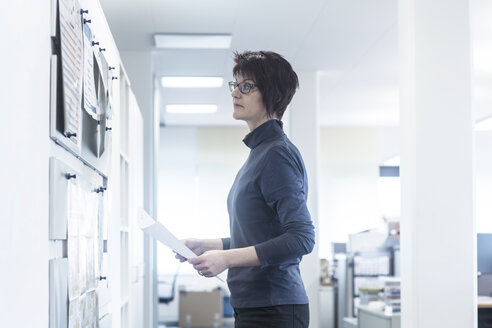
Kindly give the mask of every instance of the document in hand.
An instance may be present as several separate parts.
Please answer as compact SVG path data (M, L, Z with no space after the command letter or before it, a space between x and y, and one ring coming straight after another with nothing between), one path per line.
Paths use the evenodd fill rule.
M159 241L171 249L178 254L182 256L187 259L196 257L196 255L185 245L179 240L166 228L160 223L156 221L144 210L140 207L139 212L138 219L140 228L146 233L155 239ZM226 283L221 277L217 276L215 277L221 281L221 282Z
M140 208L139 213L139 225L142 230L157 240L164 244L175 252L180 255L187 259L196 257L196 255L185 245L172 234L165 226L160 223L156 221L144 210Z

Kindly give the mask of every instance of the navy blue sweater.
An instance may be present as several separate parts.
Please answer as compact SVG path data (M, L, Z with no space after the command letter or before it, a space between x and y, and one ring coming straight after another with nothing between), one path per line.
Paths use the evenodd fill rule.
M230 191L227 202L230 219L230 227L231 237L222 239L224 249L254 246L258 255L260 266L229 268L227 281L231 292L231 306L238 308L261 307L288 304L307 304L308 300L300 274L299 266L302 256L311 252L314 245L314 228L306 204L308 190L307 175L302 158L298 150L290 141L282 130L282 122L275 120L269 120L248 134L243 141L251 150L248 159L238 173Z

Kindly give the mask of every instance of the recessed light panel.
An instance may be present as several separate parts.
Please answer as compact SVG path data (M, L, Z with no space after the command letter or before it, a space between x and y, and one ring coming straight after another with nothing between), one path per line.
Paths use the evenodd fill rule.
M229 34L154 34L155 41L155 45L157 48L178 49L228 49L230 48L232 36Z

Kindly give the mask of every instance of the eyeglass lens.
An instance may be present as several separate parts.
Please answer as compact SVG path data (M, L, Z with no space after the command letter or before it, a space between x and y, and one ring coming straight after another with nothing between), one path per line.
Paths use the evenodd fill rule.
M244 94L245 94L249 93L254 85L250 83L246 82L236 83L238 82L231 82L233 81L229 82L229 87L231 92L236 88L234 87L238 87L240 92Z

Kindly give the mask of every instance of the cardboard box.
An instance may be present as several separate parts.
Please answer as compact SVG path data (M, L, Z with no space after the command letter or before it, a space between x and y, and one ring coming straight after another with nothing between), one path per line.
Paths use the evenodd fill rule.
M204 291L200 292L194 291L180 291L179 298L179 326L183 328L194 327L222 327L222 320L223 304L222 293L219 289L212 291Z

